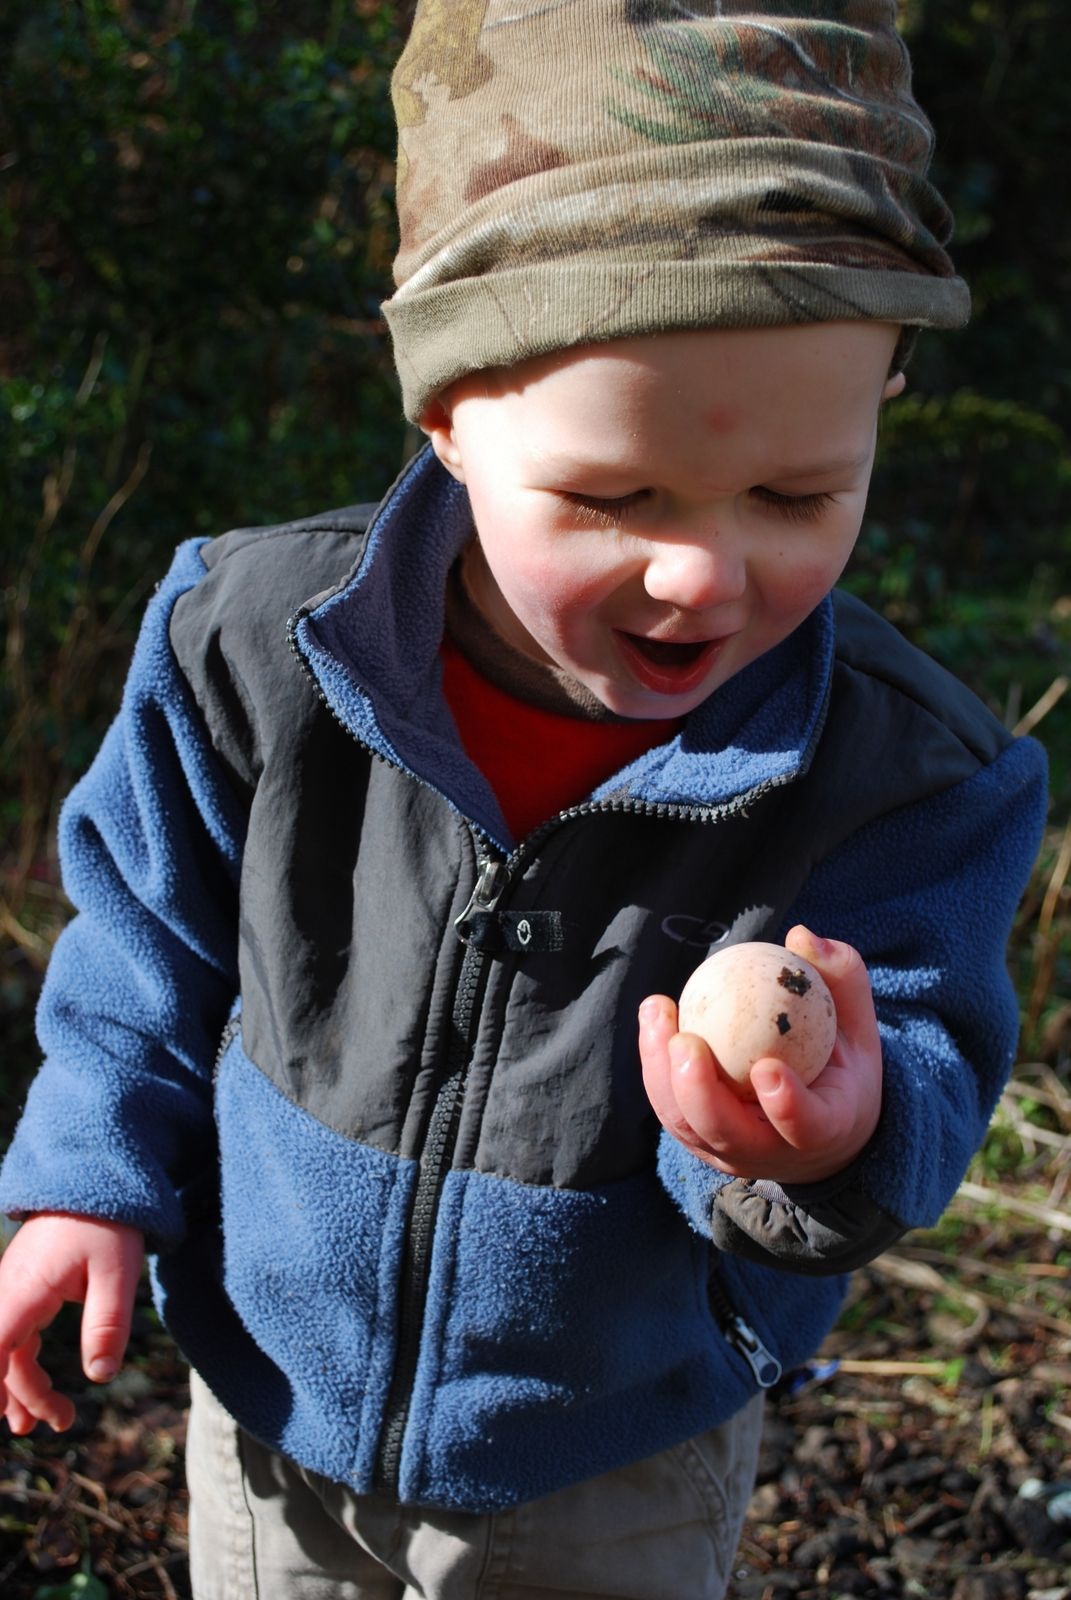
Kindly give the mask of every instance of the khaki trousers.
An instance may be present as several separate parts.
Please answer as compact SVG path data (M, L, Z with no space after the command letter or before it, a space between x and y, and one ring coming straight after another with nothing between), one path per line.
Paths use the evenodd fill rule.
M194 1600L540 1600L722 1600L755 1475L762 1419L761 1396L725 1425L636 1464L496 1514L472 1514L405 1506L379 1494L362 1495L299 1467L253 1440L229 1416L194 1373L186 1469L191 1496L190 1549Z

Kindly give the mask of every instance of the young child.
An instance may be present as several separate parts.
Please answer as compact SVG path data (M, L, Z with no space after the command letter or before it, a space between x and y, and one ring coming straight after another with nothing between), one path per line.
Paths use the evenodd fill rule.
M1046 796L1043 758L860 603L832 592L861 527L881 403L899 392L910 329L962 323L967 294L945 255L949 217L925 177L931 142L887 0L755 5L647 0L427 0L395 77L400 130L398 291L387 305L407 411L431 440L379 505L184 545L149 608L118 719L62 817L66 886L79 912L59 941L40 1007L44 1064L4 1167L0 1205L25 1221L0 1264L0 1341L13 1431L73 1419L38 1360L40 1335L64 1299L82 1300L86 1374L106 1380L120 1365L145 1241L160 1311L195 1369L189 1443L194 1591L198 1599L722 1595L755 1469L763 1389L813 1352L837 1315L848 1271L945 1207L978 1144L1013 1057L1017 1010L1003 962L1010 921L1036 849ZM773 1058L753 1068L754 1105L730 1094L702 1042L677 1032L674 997L711 946L757 937L788 941L827 975L840 1026L830 1064L808 1089Z

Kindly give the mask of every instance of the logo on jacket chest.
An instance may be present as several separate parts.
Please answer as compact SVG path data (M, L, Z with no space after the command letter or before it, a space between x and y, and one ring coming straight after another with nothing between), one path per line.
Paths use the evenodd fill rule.
M695 948L708 949L722 942L729 931L728 924L717 919L705 920L698 916L685 913L671 913L662 919L661 928L663 933L676 942Z
M670 939L689 947L709 951L723 943L738 943L761 938L766 935L773 910L769 905L747 907L728 920L681 912L674 912L664 916L660 924L662 932Z

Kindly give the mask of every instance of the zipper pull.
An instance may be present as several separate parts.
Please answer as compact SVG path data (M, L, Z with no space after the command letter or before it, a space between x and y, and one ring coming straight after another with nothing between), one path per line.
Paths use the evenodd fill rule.
M472 920L477 913L488 913L494 910L508 883L509 873L504 861L490 855L479 858L476 883L469 901L454 923L458 936L463 943L470 943Z
M725 1318L722 1325L725 1338L746 1360L761 1388L766 1389L772 1388L781 1378L783 1370L782 1365L763 1343L754 1329L735 1312Z

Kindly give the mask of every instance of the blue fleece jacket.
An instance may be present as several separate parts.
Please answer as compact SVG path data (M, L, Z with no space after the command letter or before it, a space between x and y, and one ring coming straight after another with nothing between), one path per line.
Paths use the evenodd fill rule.
M975 1151L1011 1064L1018 1022L1003 951L1045 814L1045 770L1038 745L1009 738L968 693L854 601L825 602L790 639L721 688L681 730L526 841L512 839L488 784L465 757L442 696L438 657L446 573L472 529L465 497L426 455L409 468L372 520L350 512L183 546L148 610L118 718L61 818L65 886L78 911L56 948L39 1011L45 1060L0 1176L0 1206L14 1215L58 1209L123 1220L147 1231L159 1304L179 1343L244 1427L309 1467L361 1489L384 1485L406 1500L481 1510L524 1500L669 1445L733 1414L774 1370L811 1354L838 1313L847 1266L904 1228L934 1223ZM792 1191L717 1174L659 1130L642 1093L635 1039L635 1005L646 992L674 991L716 938L779 937L797 919L858 946L869 966L885 1054L885 1098L878 1133L847 1174Z

